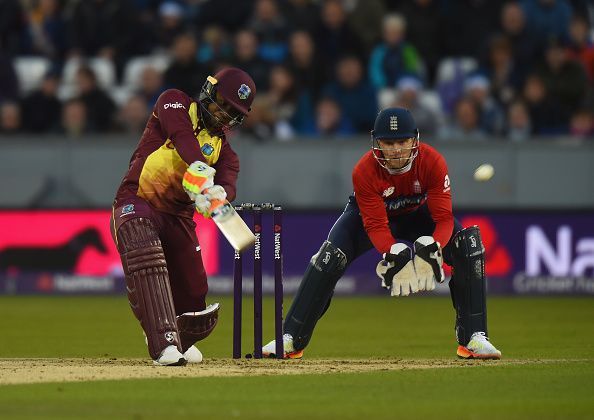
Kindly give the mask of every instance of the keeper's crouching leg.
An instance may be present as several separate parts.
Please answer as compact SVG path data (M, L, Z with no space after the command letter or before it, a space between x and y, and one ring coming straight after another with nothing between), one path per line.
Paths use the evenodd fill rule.
M308 266L292 304L286 316L284 327L284 332L290 334L294 340L293 344L295 350L302 350L308 345L318 320L327 309L337 282L346 270L347 258L343 251L329 241L325 241L319 251L313 257Z
M139 321L146 335L149 353L153 360L157 360L166 347L173 345L181 352L181 347L165 257L157 231L150 219L146 218L134 218L122 224L117 231L117 242L124 270L129 302L133 313Z
M486 284L485 273L484 248L478 226L473 226L462 230L454 235L452 252L453 262L453 274L449 285L454 306L456 310L456 335L458 343L463 346L467 344L475 332L483 332L487 334Z

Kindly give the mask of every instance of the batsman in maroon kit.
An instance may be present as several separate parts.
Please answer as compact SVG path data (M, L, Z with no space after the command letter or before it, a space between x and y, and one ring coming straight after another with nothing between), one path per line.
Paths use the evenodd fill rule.
M182 365L188 362L202 362L202 355L194 344L209 335L216 325L218 317L218 304L206 306L207 281L193 219L196 210L208 217L212 200L234 200L240 161L226 139L225 133L240 124L249 111L257 89L248 73L236 68L226 68L207 79L197 100L178 90L170 89L161 94L156 103L115 198L111 222L111 231L122 261L130 306L145 332L150 356L158 365Z
M446 162L442 155L430 146L419 142L419 133L413 118L408 110L400 108L388 108L378 114L372 132L372 148L357 163L352 174L354 193L320 249L311 259L285 321L283 341L286 358L301 358L318 320L328 308L336 285L350 263L364 253L374 248L384 256L375 269L383 287L390 290L392 296L407 296L418 291L433 290L436 282L443 282L445 277L442 265L444 261L454 269L449 284L453 305L456 311L455 330L458 343L457 354L462 358L500 359L501 354L487 339L486 290L484 270L484 250L478 226L463 228L452 214L451 187ZM274 356L275 341L263 347L263 355Z

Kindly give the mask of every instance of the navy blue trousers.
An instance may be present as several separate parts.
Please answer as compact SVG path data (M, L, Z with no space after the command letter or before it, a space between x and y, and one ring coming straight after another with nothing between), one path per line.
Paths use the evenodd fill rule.
M293 335L295 348L299 350L305 348L311 339L317 321L327 311L330 306L335 286L344 271L333 273L327 273L314 269L312 263L310 263L286 318L284 326L284 332ZM372 244L364 228L362 219L355 197L351 196L345 210L331 229L328 238L331 243L345 253L347 260L345 268L358 257L373 248ZM393 236L398 240L412 243L421 236L432 236L435 224L425 204L416 210L410 213L390 218L389 222ZM448 265L452 265L452 249L451 240L443 249L444 259ZM452 236L462 229L461 223L454 219L454 227ZM452 292L452 298L455 308L453 285L450 280L450 288Z
M336 222L329 233L328 240L345 253L349 264L363 254L374 247L364 228L358 205L354 196L351 196L345 210ZM421 236L432 236L436 224L432 219L426 203L413 212L390 218L389 222L392 235L399 241L404 241L412 243ZM447 244L442 244L444 260L448 265L452 266L451 241ZM452 237L463 228L458 220L454 219L454 226Z

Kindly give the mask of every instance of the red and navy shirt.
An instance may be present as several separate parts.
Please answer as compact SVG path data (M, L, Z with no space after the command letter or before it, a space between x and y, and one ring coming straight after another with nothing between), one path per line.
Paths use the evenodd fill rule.
M398 239L393 237L388 223L389 217L411 212L426 203L436 226L433 233L434 239L444 246L449 242L453 230L454 220L452 210L450 181L446 162L442 155L429 145L420 142L418 153L409 171L402 174L391 174L377 162L372 151L367 152L354 167L352 177L355 195L362 217L365 229L375 248L381 253L386 253Z

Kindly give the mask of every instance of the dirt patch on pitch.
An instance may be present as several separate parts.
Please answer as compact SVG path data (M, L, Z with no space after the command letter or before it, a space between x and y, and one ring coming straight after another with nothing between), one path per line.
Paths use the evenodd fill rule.
M545 361L530 360L485 361L435 360L367 359L339 360L325 360L321 359L305 360L253 360L209 359L200 364L181 367L167 367L155 366L145 359L115 359L0 359L0 385L54 382L64 382L158 378L222 377L228 376L281 375L343 373L381 371L393 371L413 369L457 368L489 364L499 365L508 364L540 363Z

